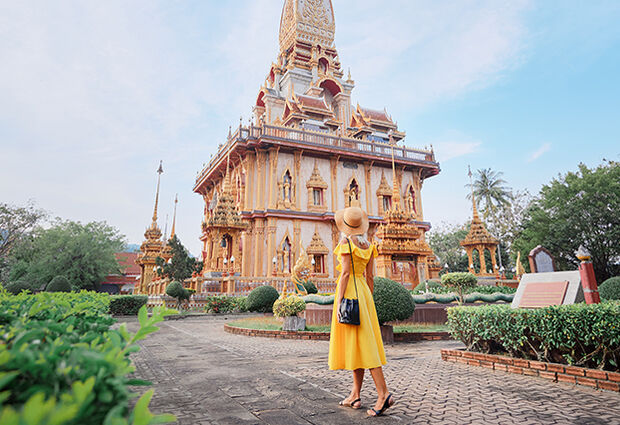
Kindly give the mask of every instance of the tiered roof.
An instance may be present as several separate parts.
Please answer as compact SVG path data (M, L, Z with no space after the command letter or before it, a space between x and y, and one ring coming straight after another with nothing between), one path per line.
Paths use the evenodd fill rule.
M465 239L460 242L461 246L488 245L498 245L499 241L489 233L485 227L479 216L473 194L472 193L473 209L473 218L469 232Z
M231 180L231 175L228 161L226 173L224 178L222 190L218 198L215 206L207 222L207 227L218 228L230 228L243 229L247 227L247 223L242 220L235 198Z

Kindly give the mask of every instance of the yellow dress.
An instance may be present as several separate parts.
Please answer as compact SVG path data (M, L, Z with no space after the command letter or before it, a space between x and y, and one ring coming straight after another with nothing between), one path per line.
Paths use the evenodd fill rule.
M354 370L375 368L387 364L373 296L363 274L372 254L375 258L378 254L375 245L371 244L367 249L360 248L351 242L353 264L355 269L360 315L360 325L339 324L337 317L338 306L334 304L332 317L328 364L330 370L341 369ZM338 257L340 263L336 269L342 272L342 254L350 254L348 243L344 242L333 251ZM353 269L345 292L345 298L356 298L355 287L353 277ZM336 290L337 295L340 287L340 282Z

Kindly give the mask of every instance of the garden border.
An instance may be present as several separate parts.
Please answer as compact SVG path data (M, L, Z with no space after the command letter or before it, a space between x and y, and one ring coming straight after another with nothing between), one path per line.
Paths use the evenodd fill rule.
M536 376L556 382L563 382L611 391L620 392L620 373L553 363L542 362L518 358L462 350L442 349L441 354L442 360L451 362L483 367L493 370L497 370L517 374Z
M288 331L274 330L268 330L241 328L225 324L224 329L227 333L256 337L263 337L283 339L310 340L315 340L328 341L330 336L329 332ZM406 332L393 334L395 342L412 342L419 341L442 340L452 339L448 332Z

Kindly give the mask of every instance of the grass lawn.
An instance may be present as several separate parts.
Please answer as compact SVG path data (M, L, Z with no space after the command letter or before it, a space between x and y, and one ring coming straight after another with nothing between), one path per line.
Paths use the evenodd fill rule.
M274 317L254 317L252 318L246 318L229 322L230 327L231 326L248 329L271 330L281 330L282 322ZM441 332L448 331L448 327L445 325L432 325L410 324L403 324L394 327L394 332L397 333L434 332ZM313 332L330 332L330 325L306 325L306 331Z

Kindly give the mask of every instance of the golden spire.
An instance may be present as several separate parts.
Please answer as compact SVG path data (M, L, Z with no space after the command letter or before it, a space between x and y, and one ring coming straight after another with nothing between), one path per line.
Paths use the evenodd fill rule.
M475 220L479 220L479 219L475 198L473 187L472 176L473 175L470 167L468 164L468 174L470 181L471 196L473 205L473 219Z
M178 200L178 194L176 194L174 204L175 202L174 209L173 220L170 237L169 239L172 239L175 235L175 230L176 216L176 212Z
M156 225L157 219L158 201L160 186L160 179L161 175L163 172L162 161L161 160L158 170L157 169L158 177L155 203L154 210L152 221L153 225Z
M399 184L395 169L394 148L394 144L391 132L390 133L389 138L392 150L391 155L392 153L392 160L393 178L392 201L392 210L400 210L400 199L401 201Z
M222 189L223 193L227 193L228 195L232 191L232 187L230 171L229 169L230 165L230 150L227 155L227 160L226 175L225 175Z

